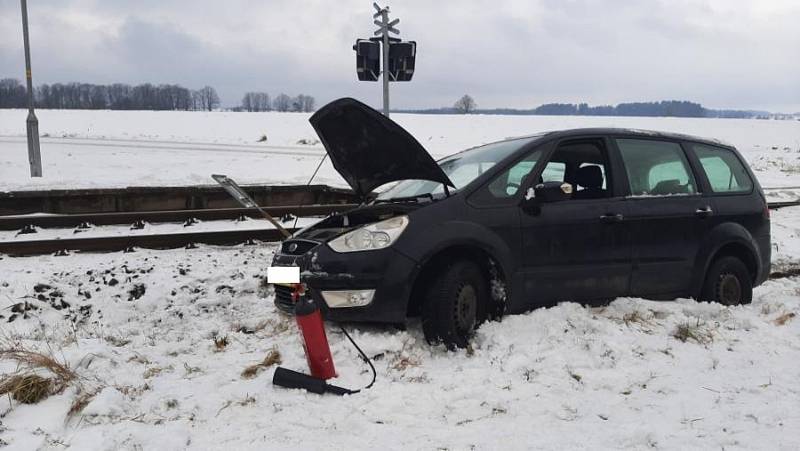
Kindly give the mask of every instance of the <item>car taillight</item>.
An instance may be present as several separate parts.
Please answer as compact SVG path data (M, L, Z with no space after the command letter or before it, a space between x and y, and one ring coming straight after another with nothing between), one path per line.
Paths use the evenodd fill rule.
M770 217L770 211L769 207L767 203L764 204L763 216L765 219L769 219Z

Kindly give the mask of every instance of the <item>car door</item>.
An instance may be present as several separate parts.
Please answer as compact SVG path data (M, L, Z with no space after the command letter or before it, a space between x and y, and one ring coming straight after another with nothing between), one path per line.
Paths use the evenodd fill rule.
M535 210L520 209L520 228L522 237L523 273L525 292L530 300L539 305L556 301L605 299L623 295L628 291L631 263L631 251L626 214L626 199L619 195L619 187L614 185L614 157L602 136L560 141L541 172L541 181L557 181L560 173L564 182L575 184L577 191L572 198L555 202L541 203ZM598 189L603 195L580 199L581 187L574 178L584 165L596 165L601 167L603 183Z
M625 171L626 187L629 193L626 219L629 224L632 241L632 260L631 295L670 298L687 294L689 290L696 256L703 236L711 225L709 218L714 214L709 197L699 191L697 179L681 144L675 140L635 137L618 137L612 140L619 153Z

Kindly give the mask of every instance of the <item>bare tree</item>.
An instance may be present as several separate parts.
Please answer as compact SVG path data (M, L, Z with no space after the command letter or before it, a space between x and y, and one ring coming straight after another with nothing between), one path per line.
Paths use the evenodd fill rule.
M266 93L258 93L257 98L258 111L272 111L272 105L270 96Z
M283 93L275 97L273 101L273 107L275 111L284 112L289 111L292 103L292 99L287 95Z
M248 92L244 95L240 109L250 112L271 111L271 101L269 95L264 92Z
M26 89L18 80L9 78L0 80L0 108L23 108L26 104Z
M304 95L301 94L291 99L290 111L295 112L301 112L303 111Z
M204 96L201 90L192 90L191 93L192 110L196 111L199 110L204 109Z
M243 97L241 104L241 106L242 110L250 112L254 111L254 103L253 94L255 93L247 92Z
M219 96L214 88L210 86L205 86L198 91L200 94L200 107L205 110L211 111L219 106L220 102Z
M458 100L454 105L454 108L459 112L463 114L468 114L472 112L476 109L477 105L472 97L466 94Z
M315 101L314 97L308 95L300 94L294 99L293 104L293 111L311 112L314 111Z

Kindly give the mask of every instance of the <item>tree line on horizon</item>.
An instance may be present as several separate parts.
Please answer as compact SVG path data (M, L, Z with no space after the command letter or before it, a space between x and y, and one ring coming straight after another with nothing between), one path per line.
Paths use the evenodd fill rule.
M247 92L243 97L240 106L233 108L234 111L260 112L268 111L289 112L311 112L315 110L315 97L303 94L292 97L286 94L282 93L271 99L268 93L264 92Z
M121 83L107 85L72 82L66 83L42 84L34 87L34 103L36 108L53 109L77 109L146 110L211 111L220 107L220 99L214 87L206 86L195 91L176 84L162 84L156 85L148 83L133 86ZM294 97L281 93L273 99L265 92L247 92L244 97L240 106L231 108L235 111L249 111L310 112L315 110L315 97L302 94ZM26 108L28 104L27 89L19 80L11 78L0 79L0 108Z
M146 83L133 86L121 83L106 85L73 82L67 83L42 84L34 87L34 103L37 108L56 109L100 109L123 110L203 110L210 111L219 107L220 100L216 90L209 85L194 91L176 84L161 84L157 85ZM0 108L26 108L28 103L26 87L16 79L8 78L0 80Z
M40 84L34 88L34 100L36 108L57 109L163 110L211 111L220 107L220 99L214 87L208 86L194 90L175 84L141 84L133 86L121 83L106 85L73 82L69 83ZM529 109L500 108L490 109L479 109L472 96L464 95L451 107L428 109L398 110L398 112L429 114L467 114L542 115L686 117L749 118L771 117L771 113L764 111L708 109L697 103L688 101L670 100L652 102L631 102L612 105L591 106L586 103L548 103ZM315 97L302 94L293 97L281 92L273 98L266 92L248 92L243 96L241 104L230 109L234 111L261 112L266 111L291 112L311 112L315 110ZM27 108L27 88L16 78L0 79L0 108Z
M479 109L474 99L469 95L465 94L451 107L415 110L402 110L402 112L425 114L469 114L474 113L483 114L520 115L558 115L581 116L633 116L656 117L705 117L728 118L759 118L771 115L766 111L708 109L695 102L676 100L669 100L649 102L635 102L621 103L614 106L610 105L591 106L587 103L548 103L529 109L498 108L492 109Z

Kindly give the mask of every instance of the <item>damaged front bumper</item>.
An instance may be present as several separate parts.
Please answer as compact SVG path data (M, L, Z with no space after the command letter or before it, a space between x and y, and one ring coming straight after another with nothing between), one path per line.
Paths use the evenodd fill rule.
M417 269L417 262L391 248L359 252L337 253L323 243L306 240L287 240L273 259L272 266L296 266L300 268L301 282L305 283L309 293L319 306L325 318L334 321L378 322L383 323L401 323L405 321L413 276ZM293 313L293 305L290 286L275 285L275 305L284 312Z

